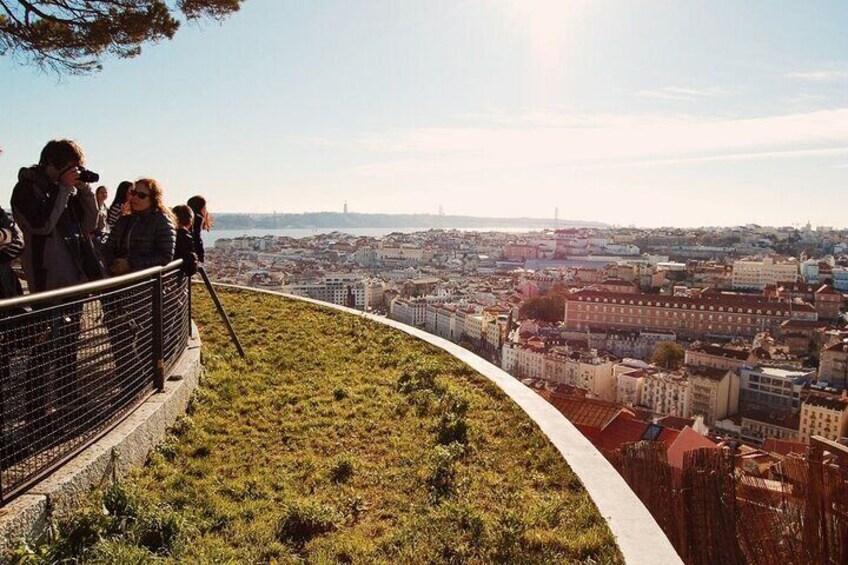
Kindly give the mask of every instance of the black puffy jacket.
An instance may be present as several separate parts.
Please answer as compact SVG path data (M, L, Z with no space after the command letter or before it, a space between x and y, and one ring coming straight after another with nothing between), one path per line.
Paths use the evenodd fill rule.
M127 258L132 272L155 266L163 266L173 260L176 235L175 228L170 219L163 213L152 207L143 212L130 214L119 218L112 229L103 251L105 261L108 266L117 258Z

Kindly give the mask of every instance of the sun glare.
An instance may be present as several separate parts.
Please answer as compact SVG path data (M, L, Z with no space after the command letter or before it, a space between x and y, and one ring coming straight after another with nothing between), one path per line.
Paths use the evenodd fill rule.
M579 0L507 0L506 12L508 17L514 18L517 30L526 36L532 49L535 63L543 70L550 70L558 64L563 47L567 38L568 30L586 2Z

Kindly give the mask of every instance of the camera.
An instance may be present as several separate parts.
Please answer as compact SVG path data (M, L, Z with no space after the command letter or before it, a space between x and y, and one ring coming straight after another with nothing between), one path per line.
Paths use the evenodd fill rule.
M81 167L79 171L79 180L83 182L88 183L98 182L101 176L97 173Z

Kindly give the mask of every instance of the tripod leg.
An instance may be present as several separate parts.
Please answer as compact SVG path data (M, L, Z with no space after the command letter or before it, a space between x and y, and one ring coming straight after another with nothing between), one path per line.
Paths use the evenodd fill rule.
M246 355L226 313L223 308L218 296L203 267L199 267L198 272L200 273L206 287L212 298L218 312L228 330L231 340L236 347L240 356L244 358Z

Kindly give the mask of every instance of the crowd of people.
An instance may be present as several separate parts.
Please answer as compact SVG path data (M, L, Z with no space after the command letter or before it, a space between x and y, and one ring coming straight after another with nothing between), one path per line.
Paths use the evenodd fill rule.
M0 299L22 295L22 288L9 263L20 255L28 290L32 293L52 290L167 264L174 259L183 259L183 272L189 276L195 273L204 256L201 232L211 228L211 219L203 196L194 196L185 204L170 208L165 204L162 184L151 178L120 182L111 205L107 206L108 190L105 185L93 190L89 184L97 175L85 169L85 158L81 147L72 140L53 140L44 147L37 165L21 169L11 197L11 217L0 207Z
M24 295L24 288L11 263L19 257L28 293L38 293L130 273L182 259L182 276L193 276L204 256L201 232L211 228L211 220L204 197L194 196L185 204L170 208L166 205L162 185L152 177L119 183L112 204L107 206L108 188L101 185L94 191L89 183L98 181L100 176L86 169L83 150L76 142L64 139L47 142L36 166L21 168L11 196L11 215L0 207L0 300ZM99 301L109 343L108 375L98 386L101 393L95 392L85 375L77 374L83 306L77 299L41 305L21 321L15 318L27 309L6 307L0 311L0 422L6 421L7 411L23 410L25 426L12 433L6 426L0 427L0 467L45 447L42 443L54 428L77 434L85 407L95 394L105 395L108 390L113 403L121 405L131 402L152 369L133 372L133 367L143 367L146 357L138 349L135 314L127 308L130 293L105 293ZM18 398L9 379L12 356L25 356L24 393ZM17 408L12 398L23 400ZM57 418L64 422L58 429Z

